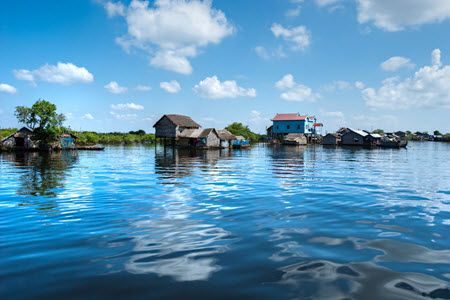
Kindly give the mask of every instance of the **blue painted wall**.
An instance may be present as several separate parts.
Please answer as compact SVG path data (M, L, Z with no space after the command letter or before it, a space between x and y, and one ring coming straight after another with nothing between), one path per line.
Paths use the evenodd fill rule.
M302 133L313 133L314 129L313 125L314 123L314 119L307 119L309 120L289 121L273 121L273 133L276 134Z

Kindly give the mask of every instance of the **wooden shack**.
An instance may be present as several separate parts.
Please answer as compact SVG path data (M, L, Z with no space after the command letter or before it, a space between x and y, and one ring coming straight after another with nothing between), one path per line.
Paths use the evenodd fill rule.
M365 131L348 128L346 132L341 136L341 141L342 145L351 146L364 146L370 144L370 142L368 139L369 136L370 138L370 134L366 132Z
M220 147L223 148L230 148L232 145L232 141L235 140L236 140L236 136L232 134L232 133L225 129L221 130L217 130L220 140Z
M199 129L201 126L190 118L189 116L174 114L166 114L161 117L153 126L155 129L155 134L156 138L171 139L174 141L178 138L183 131L187 129Z
M9 136L3 139L0 143L0 149L8 151L33 151L38 149L38 143L32 140L33 131L23 126L22 128Z
M74 135L69 133L65 133L61 135L59 140L60 148L64 150L73 150L77 149L76 142L77 137Z
M328 145L335 146L340 144L341 142L341 136L337 133L329 133L323 137L322 142L323 145Z
M220 138L217 132L214 128L208 128L203 130L199 136L199 145L197 146L204 148L220 148Z

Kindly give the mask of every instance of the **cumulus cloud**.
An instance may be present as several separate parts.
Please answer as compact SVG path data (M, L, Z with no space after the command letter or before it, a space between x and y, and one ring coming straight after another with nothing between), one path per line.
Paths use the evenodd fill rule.
M266 131L267 126L271 124L270 117L264 115L261 112L256 110L252 110L250 113L248 120L249 127L255 132L260 133L265 133Z
M299 16L301 11L301 7L300 6L296 6L298 7L292 8L286 11L285 16L287 17L291 17L291 18Z
M0 92L2 92L10 94L15 94L17 91L18 90L14 87L8 84L4 83L0 83Z
M93 114L87 113L83 115L82 119L87 120L94 120L94 117L91 115Z
M126 7L120 2L115 2L107 1L109 2L105 2L103 5L109 17L121 16L125 16L126 11Z
M357 0L358 20L361 23L372 23L377 27L387 31L398 31L403 30L408 27L431 23L440 22L449 18L450 18L450 1L446 0L398 0L394 1L378 0Z
M224 13L212 7L212 1L186 0L156 0L152 6L149 1L132 0L128 8L124 9L124 15L127 25L127 34L115 40L127 51L134 48L146 51L151 55L150 64L156 67L183 74L190 74L193 70L189 59L198 55L198 49L213 44L217 44L234 32L234 28L228 21Z
M256 97L256 90L253 88L244 88L239 86L236 81L232 80L228 80L221 82L216 75L211 77L208 77L201 81L196 85L194 87L194 91L204 98L216 99L225 98L248 97Z
M67 85L72 84L78 82L85 83L89 83L94 80L94 76L85 68L76 66L75 64L58 62L56 65L52 65L46 64L37 69L33 70L22 69L13 71L16 78L20 80L24 80L32 82L41 81L52 83L63 84Z
M311 35L305 26L301 26L286 28L279 24L275 23L271 26L271 30L275 37L281 38L290 44L292 49L296 51L304 50L310 46L311 40Z
M405 68L414 68L415 65L413 64L409 58L407 58L399 56L395 56L390 58L385 61L380 65L383 70L385 71L394 72L400 69Z
M279 95L283 100L295 102L310 101L314 101L321 96L314 92L311 88L307 86L302 84L296 83L292 74L287 74L274 84L276 88L283 92Z
M127 92L128 88L120 86L116 81L112 81L110 82L103 87L108 91L108 92L116 94L119 94Z
M144 85L137 85L135 88L135 90L142 92L147 92L151 90L152 88L150 86Z
M363 98L368 106L373 108L404 109L418 107L450 107L450 65L442 65L440 57L440 50L437 49L432 52L432 64L429 66L425 66L416 71L413 76L402 79L399 77L393 77L385 79L382 84L378 89L374 88L367 88L361 91Z
M143 110L144 108L144 106L139 104L131 103L121 103L119 104L113 104L111 105L111 109L116 110L122 110L120 111L127 110Z
M361 81L356 81L354 84L357 89L361 90L365 88L366 87L365 83L364 83Z
M175 80L171 80L173 81L165 82L161 82L160 84L160 88L164 90L169 93L178 93L181 89L181 85Z

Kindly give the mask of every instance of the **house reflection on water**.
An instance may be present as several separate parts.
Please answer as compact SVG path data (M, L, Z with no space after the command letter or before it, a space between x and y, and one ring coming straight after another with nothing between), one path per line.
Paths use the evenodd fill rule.
M64 183L67 171L78 161L78 156L77 152L71 151L65 151L61 152L49 153L46 154L34 152L25 152L1 153L1 159L11 163L22 170L19 181L20 183L17 189L17 194L22 195L53 197L57 196L57 190L64 188Z
M157 195L152 195L153 207L151 211L145 218L132 222L133 240L134 245L131 257L125 264L125 269L129 272L135 274L155 274L159 276L168 276L177 281L185 281L206 280L214 273L221 269L217 256L227 251L231 236L229 232L218 226L219 222L208 216L218 213L207 207L199 207L199 198L206 197L203 193L192 188L192 182L186 182L205 166L214 167L218 160L231 154L220 150L214 150L196 151L184 149L169 149L156 149L155 158L155 173L161 184ZM201 190L202 186L195 187Z

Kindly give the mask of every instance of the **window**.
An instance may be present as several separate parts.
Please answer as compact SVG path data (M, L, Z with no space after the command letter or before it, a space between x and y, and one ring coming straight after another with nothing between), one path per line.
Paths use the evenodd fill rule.
M287 125L287 129L290 129L290 125Z
M277 124L276 129L279 129L279 126Z
M297 129L300 129L301 128L300 125L297 125Z

